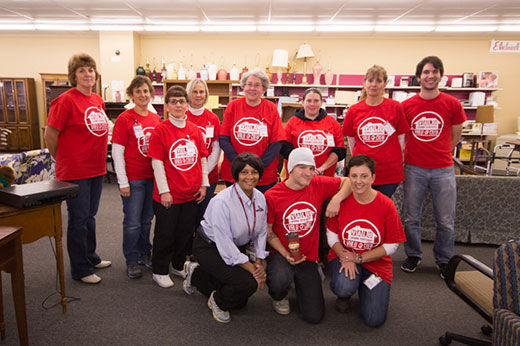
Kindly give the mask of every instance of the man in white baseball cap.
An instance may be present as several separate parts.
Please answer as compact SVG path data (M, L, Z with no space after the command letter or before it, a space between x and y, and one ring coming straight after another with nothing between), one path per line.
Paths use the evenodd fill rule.
M268 230L267 239L272 249L267 259L267 283L273 302L273 307L276 312L283 315L290 314L290 308L287 296L292 282L294 281L299 309L303 319L311 323L320 323L324 314L324 301L321 284L321 279L318 268L318 256L319 234L321 207L324 201L331 198L326 214L327 218L337 215L340 202L351 193L350 182L345 178L319 176L315 174L315 165L314 156L311 150L307 148L297 148L290 153L287 166L290 177L268 190L265 195L268 209ZM289 249L286 234L298 235L300 252L304 256L295 260Z

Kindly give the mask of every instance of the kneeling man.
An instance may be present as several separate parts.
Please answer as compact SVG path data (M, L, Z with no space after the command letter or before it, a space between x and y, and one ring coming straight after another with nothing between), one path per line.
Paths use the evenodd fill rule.
M319 221L322 203L332 197L327 209L326 216L331 217L337 215L340 202L351 193L350 184L347 179L315 175L315 163L312 151L307 148L298 148L293 150L289 156L287 168L290 176L284 181L279 183L265 193L268 210L268 230L267 239L272 249L267 259L267 283L273 302L273 307L276 312L283 315L289 314L290 308L287 296L293 280L296 290L297 302L299 311L303 319L311 323L318 323L322 320L324 313L324 301L321 283L321 277L318 269ZM289 250L287 235L295 236L290 242L293 253ZM295 254L298 242L301 259Z

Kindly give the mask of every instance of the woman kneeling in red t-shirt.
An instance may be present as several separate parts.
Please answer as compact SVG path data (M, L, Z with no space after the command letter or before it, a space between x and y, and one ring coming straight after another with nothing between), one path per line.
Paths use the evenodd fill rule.
M364 155L358 155L351 158L346 168L346 172L350 180L353 193L341 203L339 214L335 217L329 219L327 225L327 237L331 249L329 253L329 265L331 269L331 281L330 285L332 292L338 296L336 303L336 309L341 312L347 312L349 308L349 298L358 291L360 312L364 321L368 326L377 327L383 324L386 319L390 294L390 287L392 280L392 262L390 256L396 251L398 244L405 241L405 237L401 221L392 200L380 192L373 189L372 185L375 179L375 161L369 157Z
M182 277L186 276L183 268L187 252L187 248L193 235L197 211L197 204L204 200L207 186L209 186L207 164L207 149L201 133L196 125L186 121L186 112L188 107L186 90L179 86L171 86L165 95L167 113L170 117L157 126L150 139L148 154L152 159L155 180L153 196L153 206L156 219L153 242L152 261L153 279L160 286L164 288L173 287L173 282L169 276L169 263L173 268L172 273Z

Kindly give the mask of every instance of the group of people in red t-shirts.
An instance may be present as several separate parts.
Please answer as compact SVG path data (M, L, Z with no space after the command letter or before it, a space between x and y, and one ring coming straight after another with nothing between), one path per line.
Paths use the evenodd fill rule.
M404 240L407 257L400 269L413 273L421 261L420 220L425 191L430 188L438 225L434 253L442 277L452 254L456 193L451 150L458 141L465 114L457 100L439 91L438 84L444 72L440 59L429 55L417 65L416 76L421 86L421 92L402 103L383 97L388 75L383 67L375 65L366 72L360 102L348 108L343 127L322 108L322 95L319 89L309 88L303 95L302 106L283 128L276 105L262 98L270 83L267 75L258 69L243 74L240 82L245 96L227 104L222 125L217 116L204 107L209 95L206 83L199 78L189 82L187 88L172 86L165 92L165 121L149 109L154 88L147 76L135 76L126 91L134 106L121 114L114 125L111 142L113 159L123 205L123 249L129 279L142 277L142 265L153 270L152 278L162 288L174 286L170 273L182 277L184 291L191 295L197 289L208 297L208 306L217 322L230 322L229 309L243 307L254 292L268 286L274 310L283 315L290 313L289 291L294 281L298 310L306 321L319 324L324 314L321 261L327 261L319 252L320 241L329 245L328 260L331 273L331 289L337 297L336 309L343 312L350 311L349 298L358 291L361 316L367 325L375 327L384 323L387 315L392 277L392 255ZM92 285L102 280L94 271L112 265L96 255L95 216L99 205L107 151L109 124L102 99L92 91L98 76L95 61L84 53L70 58L68 69L72 88L52 102L45 134L50 153L56 160L56 178L80 185L79 196L68 201L67 244L73 278ZM391 197L398 186L404 180L404 229ZM347 154L343 135L346 139L353 156L346 165L346 178L334 178L336 166ZM278 183L279 154L285 159L286 180ZM228 187L212 199L219 176ZM149 242L153 215L155 219L153 244ZM219 169L221 148L224 155Z

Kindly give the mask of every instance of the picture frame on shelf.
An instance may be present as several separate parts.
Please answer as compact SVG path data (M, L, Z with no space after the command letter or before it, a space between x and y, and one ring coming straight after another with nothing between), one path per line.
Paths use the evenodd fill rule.
M483 88L494 88L498 87L498 72L496 71L484 71L478 73L478 87Z

